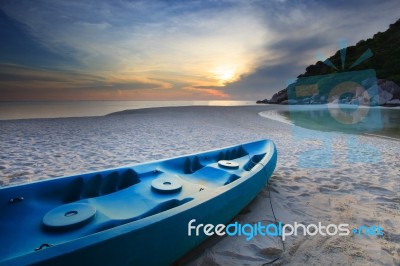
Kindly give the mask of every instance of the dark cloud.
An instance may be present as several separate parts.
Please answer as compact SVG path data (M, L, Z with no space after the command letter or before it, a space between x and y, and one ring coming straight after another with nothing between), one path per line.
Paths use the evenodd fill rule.
M399 18L400 2L396 0L386 1L363 1L359 0L353 1L289 1L265 2L257 3L264 7L259 11L264 13L265 23L277 33L277 39L270 42L265 49L275 56L272 60L265 60L254 72L227 86L226 91L234 97L249 99L271 97L273 93L285 87L287 83L303 73L308 65L318 61L316 56L318 52L324 52L327 57L331 56L340 48L339 41L345 38L350 46L360 40L372 37L375 32L387 30L388 26Z
M0 34L1 38L0 45L0 62L11 62L17 64L22 64L28 66L57 66L62 67L74 65L77 63L74 59L64 54L53 53L44 47L36 40L30 36L29 31L25 25L10 17L0 9Z
M304 72L307 65L306 62L312 62L317 61L316 52L320 49L330 44L331 40L320 36L314 36L304 39L297 37L289 37L285 38L273 43L266 49L270 50L273 54L279 54L279 58L272 60L267 60L251 74L244 76L237 82L229 84L226 88L226 92L239 99L242 97L249 99L271 97L273 93L286 87L287 83L294 79L300 74Z
M302 67L298 67L293 66L293 62L288 62L275 65L265 66L261 68L257 69L257 71L253 73L243 77L238 82L232 83L227 85L225 91L236 99L244 99L249 100L261 98L271 97L273 93L285 87L288 80L296 77L299 71L301 71Z

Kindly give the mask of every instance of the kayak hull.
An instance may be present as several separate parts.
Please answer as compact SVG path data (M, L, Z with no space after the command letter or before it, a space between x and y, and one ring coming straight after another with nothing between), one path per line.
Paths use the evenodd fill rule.
M202 153L133 166L129 168L135 173L137 180L133 178L126 178L126 168L110 169L101 179L100 185L93 181L97 173L91 173L79 176L84 181L76 181L78 176L66 177L1 189L0 194L1 203L7 207L0 215L4 236L0 254L5 251L13 254L9 257L2 260L2 264L17 265L30 264L49 265L95 264L100 265L164 265L172 263L205 240L207 236L202 232L198 236L188 235L188 222L195 219L195 224L227 224L252 200L265 185L275 168L277 159L276 148L271 141L264 140ZM85 204L96 207L96 214L80 223L62 224L62 219L49 220L49 224L44 224L46 215L57 214L59 206L68 206L72 204ZM156 178L174 181L176 176L183 184L182 188L172 192L157 191L150 183ZM238 168L230 169L217 164L218 159L225 159L239 164ZM15 252L18 242L13 241L19 238L31 246ZM20 227L19 220L30 220L21 224L29 229L22 230L23 237L15 233ZM105 180L107 176L120 170L121 175ZM63 186L68 186L67 192L64 196L60 191ZM118 183L110 186L112 179L119 179ZM89 191L95 186L97 192ZM130 206L130 210L125 206L126 201ZM209 160L210 164L206 164L203 160ZM174 178L166 179L172 174ZM217 180L223 176L224 180ZM35 234L34 229L40 231Z

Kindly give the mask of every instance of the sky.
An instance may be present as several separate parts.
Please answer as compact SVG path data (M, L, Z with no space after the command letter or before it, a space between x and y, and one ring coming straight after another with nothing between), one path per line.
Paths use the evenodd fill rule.
M153 1L99 0L95 1L23 0L0 0L0 101L96 100L253 100L270 98L274 92L284 88L287 82L305 71L307 65L317 62L317 53L330 57L339 49L339 42L345 40L350 46L362 39L370 38L379 31L385 31L389 25L400 18L400 0L341 0L337 1L275 0L255 0Z

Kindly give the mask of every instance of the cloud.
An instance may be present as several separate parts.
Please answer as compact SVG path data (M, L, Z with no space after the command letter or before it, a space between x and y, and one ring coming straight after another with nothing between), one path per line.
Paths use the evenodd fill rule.
M399 2L395 0L349 1L305 1L299 0L255 1L112 1L100 0L95 3L87 1L43 1L14 0L0 4L0 9L12 19L20 24L31 39L52 54L60 56L46 61L46 70L35 57L36 68L31 63L29 70L23 68L23 59L14 62L8 57L2 61L19 65L18 74L6 73L4 66L0 78L1 91L13 87L13 95L26 95L15 91L26 91L28 86L33 91L54 91L54 98L72 96L75 87L75 94L94 97L98 92L99 98L120 98L124 96L130 99L193 99L197 97L210 98L254 99L268 97L275 91L284 87L287 79L293 78L304 72L306 66L315 62L317 52L331 56L338 48L337 41L345 37L350 45L385 29L398 18ZM62 58L68 58L68 64L63 64Z
M270 56L260 63L258 68L248 75L244 75L238 82L226 85L226 93L237 99L250 99L271 97L273 93L285 87L287 82L305 71L306 66L317 61L317 53L321 53L331 57L339 48L338 42L342 39L346 39L349 45L353 45L362 39L371 38L376 32L386 30L389 24L395 22L399 17L397 10L400 10L400 3L396 1L337 1L333 2L325 1L289 1L279 2L263 2L261 10L267 26L275 39L267 43L265 48Z
M184 90L194 93L198 97L210 96L214 96L223 99L230 98L230 94L229 96L224 90L219 87L211 86L210 87L204 86L190 86L188 87L184 87Z
M156 80L148 79L136 79L125 77L108 77L98 76L86 73L71 72L32 68L16 65L4 64L0 64L0 100L55 100L59 99L68 100L103 100L107 99L112 100L126 100L128 96L132 97L151 91L164 90L170 88L170 84Z
M30 1L13 1L3 7L7 14L25 25L33 36L46 47L52 51L69 55L79 61L84 69L95 71L130 71L134 76L137 72L149 74L153 71L183 72L198 78L198 83L216 81L211 69L224 65L236 65L237 76L250 72L257 67L258 59L263 56L265 40L267 32L256 12L251 6L240 4L229 5L221 7L203 4L200 9L194 9L195 2L187 3L174 2L173 6L166 2L133 2L123 1L113 2L101 1L96 7L86 2L76 1L53 1L49 2L37 1L34 7Z

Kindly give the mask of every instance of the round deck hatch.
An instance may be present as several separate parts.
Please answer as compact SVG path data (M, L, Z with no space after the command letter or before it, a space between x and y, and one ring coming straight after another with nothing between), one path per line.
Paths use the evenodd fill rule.
M222 167L227 168L235 169L239 167L239 164L236 162L228 160L220 160L219 162L218 160L218 165Z
M75 227L84 225L87 222L92 218L93 218L96 212L96 208L90 204L84 203L72 203L70 204L66 204L55 208L50 211L44 216L42 221L45 226L52 228L65 229L69 229Z
M182 188L182 183L179 179L172 177L159 177L161 178L157 178L152 181L151 186L155 191L165 193L173 193L181 190Z

